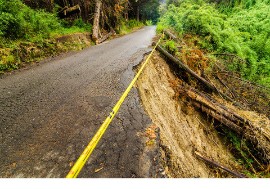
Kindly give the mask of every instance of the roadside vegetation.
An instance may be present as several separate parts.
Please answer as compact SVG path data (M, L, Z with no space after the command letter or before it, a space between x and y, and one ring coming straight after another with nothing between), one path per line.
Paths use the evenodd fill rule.
M217 1L221 3L216 4L215 1L193 0L186 0L182 1L171 1L174 3L168 3L165 11L158 24L158 31L161 31L165 28L172 28L179 36L192 35L197 41L197 45L208 53L213 54L222 53L233 54L244 60L241 64L231 64L230 69L240 72L242 76L247 79L269 87L270 87L270 13L270 2L267 0L262 0L254 1L250 0L244 1Z
M68 1L56 0L52 1L16 0L0 0L0 73L17 69L26 64L38 61L46 57L55 55L72 50L78 50L95 43L100 39L105 40L115 33L122 35L132 32L132 31L152 22L157 22L159 0L143 1L125 1L117 0L111 1L101 0L92 1L86 0L82 1L72 0ZM85 33L86 39L81 40L79 36L74 40L73 34ZM65 8L70 8L71 12L63 14Z
M0 0L0 57L1 55L0 64L0 72L8 71L18 69L22 64L22 62L28 62L40 60L42 58L48 56L52 56L60 52L64 52L68 50L74 50L82 47L78 44L57 44L55 38L59 36L81 32L90 32L92 25L86 23L81 19L76 19L74 22L70 23L64 20L60 20L55 13L50 13L43 10L34 10L24 4L19 0L12 0L10 1Z

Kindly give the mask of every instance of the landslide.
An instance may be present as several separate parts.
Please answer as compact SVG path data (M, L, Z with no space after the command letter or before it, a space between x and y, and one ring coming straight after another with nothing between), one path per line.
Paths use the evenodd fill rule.
M216 68L211 68L211 71L207 71L210 67L209 61L203 52L191 45L189 49L188 53L182 51L181 60L195 72L217 87L219 93L215 94L208 91L197 81L184 71L180 71L178 66L174 65L158 52L156 51L138 81L137 85L143 105L153 122L160 130L160 145L161 163L168 177L179 178L202 177L207 178L234 177L231 174L198 158L197 153L231 170L248 177L269 177L269 152L270 120L262 112L270 111L266 107L268 96L262 100L257 100L253 98L253 104L245 103L249 101L251 97L247 95L240 97L243 92L246 83L231 80L227 77L217 79L214 74ZM213 102L244 120L244 124L237 123L243 129L240 134L236 132L219 120L209 111L204 111L206 108L202 105L197 106L193 102L192 95L188 96L190 87L196 92L193 95L203 94ZM263 90L257 89L248 83L249 89L246 88L245 93L252 89L254 94L261 94ZM235 92L235 97L233 101L228 96L231 92L229 87L236 87L231 89ZM186 40L185 45L190 45ZM256 107L259 103L262 107ZM225 78L228 84L225 84ZM241 86L241 91L238 87Z
M237 167L237 166L231 153L226 148L226 147L218 137L212 124L202 116L199 112L195 111L192 106L188 106L183 103L179 102L175 96L176 93L171 85L177 80L177 78L170 69L166 62L156 53L151 60L138 81L138 87L143 104L154 124L160 128L161 148L161 152L166 174L170 177L215 177L223 173L215 169L210 168L203 162L197 159L193 154L195 149L201 151L206 155L212 157L233 169ZM223 174L224 177L228 176L227 174Z

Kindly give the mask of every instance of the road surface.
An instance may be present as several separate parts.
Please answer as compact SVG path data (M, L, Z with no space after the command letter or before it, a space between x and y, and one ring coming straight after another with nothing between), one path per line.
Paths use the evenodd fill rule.
M71 167L102 123L134 76L133 67L141 62L145 53L151 51L149 47L155 34L155 27L146 27L136 32L75 53L71 53L53 60L41 63L28 69L18 71L9 75L4 75L0 80L0 146L0 177L65 177ZM152 123L142 108L137 91L134 87L124 103L119 113L115 118L79 176L95 178L102 177L152 177L154 173L143 170L142 156L144 145L140 134ZM147 170L154 170L150 165Z

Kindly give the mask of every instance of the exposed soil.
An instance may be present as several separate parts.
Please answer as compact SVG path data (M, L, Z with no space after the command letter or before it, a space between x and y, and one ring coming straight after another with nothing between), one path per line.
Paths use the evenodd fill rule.
M178 81L165 61L160 57L158 53L155 53L153 57L145 69L138 81L138 88L144 106L155 126L160 127L161 151L163 164L167 176L172 177L231 177L230 175L206 164L201 160L197 159L194 153L195 150L207 157L212 159L233 170L242 169L235 161L234 157L219 137L212 123L212 120L203 115L192 107L178 99L174 90L173 87Z

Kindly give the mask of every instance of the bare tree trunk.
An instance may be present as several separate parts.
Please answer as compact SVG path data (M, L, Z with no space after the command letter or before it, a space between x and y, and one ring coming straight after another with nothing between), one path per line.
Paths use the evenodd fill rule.
M99 37L98 34L99 36L99 24L101 7L102 3L101 0L95 0L95 9L94 18L93 25L93 29L92 40L93 38L94 42L98 42L97 41Z
M137 21L139 21L140 17L139 13L140 11L139 4L137 7Z

